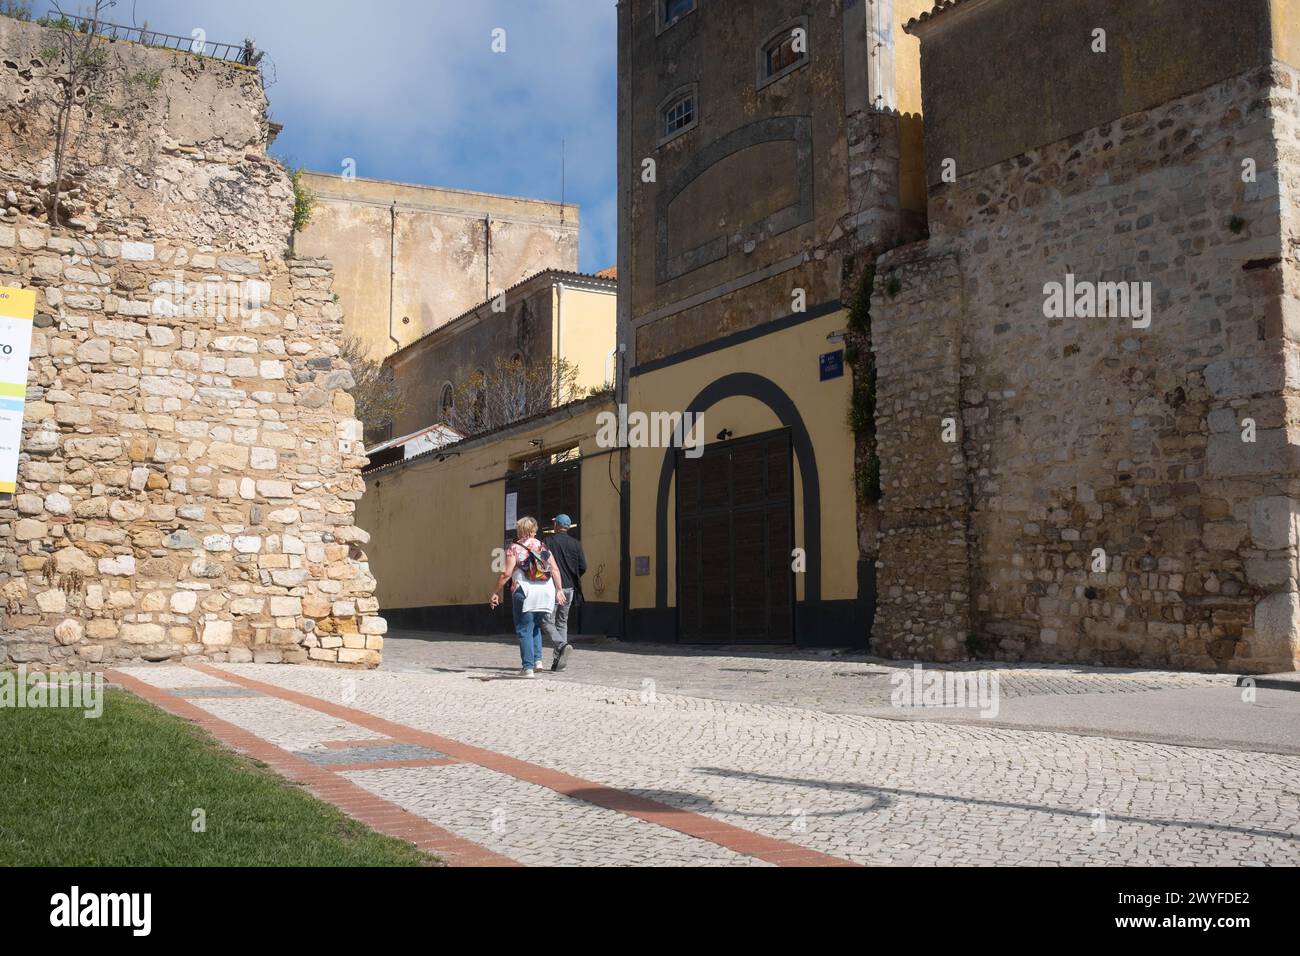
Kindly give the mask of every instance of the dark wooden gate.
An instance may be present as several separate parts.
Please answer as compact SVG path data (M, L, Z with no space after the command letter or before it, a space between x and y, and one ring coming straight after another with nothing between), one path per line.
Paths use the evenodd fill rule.
M783 430L712 446L694 460L678 450L676 466L677 536L677 595L679 640L686 643L776 644L793 642L793 469L789 431Z

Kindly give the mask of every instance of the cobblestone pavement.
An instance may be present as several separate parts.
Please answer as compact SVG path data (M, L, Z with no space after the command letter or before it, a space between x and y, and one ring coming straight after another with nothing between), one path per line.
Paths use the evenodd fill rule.
M891 676L913 668L913 662L888 661L858 653L757 651L734 648L683 648L603 641L575 643L574 658L580 665L546 677L551 680L599 683L638 691L650 679L659 692L730 700L804 707L830 713L879 714L882 708L890 708ZM1233 686L1236 675L1123 669L1069 665L961 663L924 665L933 670L997 673L1003 700L1038 695L1123 694L1178 688ZM513 637L469 639L427 632L393 631L386 638L382 670L462 672L484 677L517 672L517 645ZM548 667L552 654L548 646L544 654Z
M706 648L635 644L597 638L582 641L573 652L573 665L562 673L547 673L547 680L584 683L745 703L776 704L832 713L1089 734L1180 745L1275 752L1300 756L1300 693L1259 688L1256 700L1244 707L1236 675L1112 668L1074 665L963 663L924 666L925 675L996 681L995 707L895 706L890 700L900 680L915 680L914 662L892 661L856 653L727 647ZM457 673L480 679L513 675L517 653L514 638L473 638L424 632L396 631L386 637L382 670Z
M751 700L716 699L641 688L594 682L590 670L528 681L504 677L511 662L503 645L449 644L440 652L465 663L486 652L494 662L434 671L396 660L376 672L263 665L227 665L204 672L178 666L127 669L127 674L178 694L204 688L186 701L284 749L321 757L329 748L349 750L341 775L366 791L506 858L525 864L735 865L799 860L808 850L857 864L1228 865L1300 863L1300 757L957 724L894 720ZM427 737L408 739L456 759L406 766L381 746L373 769L357 765L356 747L401 738L404 728ZM763 660L764 669L840 668L840 661ZM1131 679L1161 684L1220 680L1212 675L1148 675ZM619 802L639 798L671 813L636 813ZM254 696L215 696L210 691L221 686L263 689ZM1126 676L1110 673L1091 678L1122 687ZM694 664L720 670L726 659Z

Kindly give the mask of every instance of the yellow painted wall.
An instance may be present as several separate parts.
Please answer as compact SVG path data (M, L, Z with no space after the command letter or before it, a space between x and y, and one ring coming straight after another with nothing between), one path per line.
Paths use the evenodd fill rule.
M789 396L800 412L812 441L818 468L821 500L822 600L852 599L857 597L856 496L853 473L854 438L846 422L852 381L847 366L843 378L820 382L818 356L843 346L826 341L829 333L845 329L848 313L842 311L631 379L629 393L629 411L681 411L711 382L733 372L749 372L769 378ZM630 607L635 609L655 606L655 530L658 482L664 449L632 449L631 454L632 483L630 549L632 557ZM734 397L723 400L704 413L703 433L710 444L724 427L739 439L782 427L770 408L752 398ZM675 488L668 501L668 603L675 607ZM804 546L803 477L795 457L795 545ZM635 556L650 556L650 575L635 575ZM804 598L803 576L796 576L797 598Z
M577 443L583 456L603 451L595 443L597 413L613 405L592 401L535 424L507 432L504 436L466 443L462 453L439 463L433 455L367 475L366 492L358 505L357 524L372 534L367 549L371 569L379 582L377 596L383 609L454 605L485 605L495 577L491 567L493 549L503 545L505 482L500 480L516 458ZM617 491L610 481L611 469L617 482L617 453L581 463L580 509L581 538L590 569L584 579L584 593L588 601L616 602L618 586L619 512ZM540 449L530 443L539 437L543 442Z
M375 358L382 358L538 271L549 268L577 270L579 215L577 206L457 190L306 172L302 181L317 197L310 224L295 239L295 251L302 256L330 258L335 268L334 288L344 312L345 331L361 338ZM491 254L485 248L485 217L492 216ZM397 204L395 242L392 205ZM390 297L392 305L391 330L397 344L390 339Z
M922 108L920 53L920 44L918 39L905 33L902 26L910 20L934 8L934 0L894 0L893 7L894 20L893 33L895 43L894 56L897 109L904 114L921 114Z
M899 188L901 208L923 219L927 210L927 188L924 165L924 139L921 115L923 111L921 80L920 40L903 32L903 25L913 18L934 8L932 0L894 0L894 57L897 106L900 113L900 167Z
M1272 0L1271 12L1274 54L1275 58L1295 68L1300 68L1300 0Z
M616 295L567 286L560 280L553 293L558 306L554 313L559 317L552 330L553 340L553 353L577 366L579 386L583 388L598 388L607 384L607 368L612 379L613 369L607 358L616 341Z

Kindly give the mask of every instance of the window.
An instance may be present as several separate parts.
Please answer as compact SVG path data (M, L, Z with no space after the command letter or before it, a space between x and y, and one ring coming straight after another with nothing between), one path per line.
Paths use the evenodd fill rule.
M661 122L661 144L693 127L697 120L696 99L694 89L687 92L676 95L660 110Z
M696 7L696 0L659 0L660 30L666 29L688 14L694 11Z
M762 88L799 68L808 61L808 31L806 18L801 18L786 25L768 37L758 50L758 89Z
M774 75L797 62L803 55L795 52L795 38L793 33L769 47L766 51L766 72L769 77Z
M453 387L450 383L446 383L442 388L439 403L439 421L446 423L450 423L454 408L454 392Z
M507 392L504 404L514 418L522 418L526 414L528 403L527 375L521 351L515 351L511 356L507 366L509 374L504 377L504 386Z

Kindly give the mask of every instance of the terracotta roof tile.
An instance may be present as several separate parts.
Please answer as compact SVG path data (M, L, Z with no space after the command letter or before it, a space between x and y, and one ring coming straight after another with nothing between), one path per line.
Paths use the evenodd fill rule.
M970 1L968 0L939 0L931 10L924 12L905 23L903 27L904 31L911 34L914 28L953 8Z

